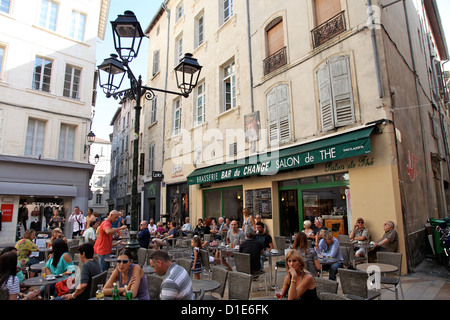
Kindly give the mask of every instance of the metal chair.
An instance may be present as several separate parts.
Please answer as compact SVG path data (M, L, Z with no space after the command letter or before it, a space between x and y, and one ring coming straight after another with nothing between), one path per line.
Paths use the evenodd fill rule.
M161 282L162 284L163 279L164 278L156 274L148 274L146 275L147 279L148 289L149 295L151 300L160 300Z
M203 300L205 295L205 292L203 288L201 288L199 293L197 294L195 294L195 300Z
M348 256L349 266L350 266L354 269L356 269L356 265L360 263L367 263L368 261L368 256L367 252L365 257L359 257L355 256L354 246L352 243L348 242L342 242L344 243L339 243L340 245L340 247L347 247L348 249Z
M249 300L251 296L252 283L253 279L251 275L246 273L235 271L229 271L228 274L228 300Z
M351 270L347 269L339 268L338 273L340 280L342 291L345 296L353 300L370 300L376 298L380 299L380 292L368 290L367 283L368 277L369 277L367 273L355 270Z
M102 284L103 286L106 282L107 278L107 271L105 271L95 276L93 276L91 281L90 296L88 297L92 298L96 296L96 292L98 287L98 285Z
M69 249L69 253L73 260L75 258L75 254L78 253L78 247L79 249L80 245L74 245L76 246L72 246L67 249Z
M329 279L316 277L314 278L316 286L317 294L322 293L330 293L337 294L338 290L338 282Z
M252 273L251 266L251 259L250 254L246 253L235 252L237 253L233 253L234 258L236 267L236 271L250 274L254 280L260 280L262 276L263 278L264 276L265 284L265 288L266 294L268 293L267 284L267 278L265 273L264 272Z
M220 296L220 299L223 299L224 294L229 271L222 267L216 266L214 266L210 269L212 269L212 275L211 279L216 281L220 283L220 287L212 291L210 295L205 295L203 299L204 300L218 300L218 298L211 294L216 293Z
M401 292L402 296L402 299L404 299L404 295L403 290L401 283L401 277L402 253L390 252L383 252L377 251L377 257L378 263L382 263L396 266L399 269L395 272L384 275L381 276L380 282L384 289L395 292L395 297L398 301L398 288L400 287ZM394 286L394 290L391 289L390 286Z

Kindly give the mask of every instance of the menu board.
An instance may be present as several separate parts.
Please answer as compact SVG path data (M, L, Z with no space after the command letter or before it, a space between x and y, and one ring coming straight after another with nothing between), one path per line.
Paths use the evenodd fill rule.
M272 219L272 213L271 192L271 188L266 188L262 189L246 190L245 193L245 208L249 208L250 212L253 216L256 214L260 214L263 219Z

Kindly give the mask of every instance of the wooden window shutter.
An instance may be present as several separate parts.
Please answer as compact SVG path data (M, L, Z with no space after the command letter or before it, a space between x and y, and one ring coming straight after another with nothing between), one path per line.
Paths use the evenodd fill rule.
M334 119L332 101L331 83L330 79L329 66L326 62L317 72L318 83L319 89L319 97L320 111L321 117L322 131L326 131L330 130L334 128Z
M355 116L353 102L353 98L351 82L349 59L346 55L330 58L329 68L330 66L331 88L333 96L333 101L335 117L335 126L338 127L347 125L355 122Z
M282 20L279 22L267 31L268 54L269 57L284 47L284 39L283 26L283 22Z
M341 12L341 9L340 0L315 0L315 8L316 22L316 26L318 26L330 19L340 12Z
M289 101L289 91L287 85L279 85L273 89L267 96L268 114L269 136L269 142L271 145L279 143L283 143L291 140L290 116Z

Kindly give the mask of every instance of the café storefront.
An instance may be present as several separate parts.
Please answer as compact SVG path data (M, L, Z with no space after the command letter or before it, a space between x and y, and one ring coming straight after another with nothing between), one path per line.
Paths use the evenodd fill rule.
M203 210L197 210L193 219L204 218L212 216L236 217L242 223L242 207L249 207L253 215L260 213L271 235L291 235L303 229L303 220L314 222L314 217L323 217L326 226L335 234L348 234L353 225L353 220L360 216L364 216L368 227L372 229L374 237L381 237L383 220L388 219L397 221L401 220L401 212L395 183L398 179L395 166L391 163L392 149L385 147L391 143L389 135L380 133L377 125L369 125L347 130L266 154L260 154L230 163L195 169L186 179L191 188L192 205ZM380 212L379 207L386 208Z

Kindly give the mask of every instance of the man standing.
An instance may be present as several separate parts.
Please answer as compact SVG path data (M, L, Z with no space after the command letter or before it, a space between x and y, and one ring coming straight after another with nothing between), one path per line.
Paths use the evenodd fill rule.
M80 210L79 206L74 206L74 211L69 218L69 222L73 222L72 230L73 230L72 234L72 238L76 237L74 236L82 235L82 234L85 229L86 223L86 219L85 217Z
M272 237L267 233L265 226L263 222L256 222L257 233L255 237L256 240L262 243L264 250L263 254L261 256L261 270L264 270L264 262L266 258L265 250L271 250L274 248L273 243Z
M110 255L112 251L112 247L122 243L119 241L113 244L112 242L113 234L121 230L126 229L126 226L124 225L118 228L112 228L112 224L118 220L119 216L119 212L116 210L112 210L106 220L103 221L98 229L98 236L94 246L94 253L99 255L101 270L103 272L109 268L109 263L104 260Z
M157 250L150 258L150 264L154 269L156 274L164 277L161 284L160 299L163 300L193 300L192 280L186 270L182 267L171 261L169 256L165 251Z
M150 240L150 233L148 227L148 222L144 220L145 221L141 221L140 226L140 231L137 236L140 247L147 249L148 249L149 244Z

